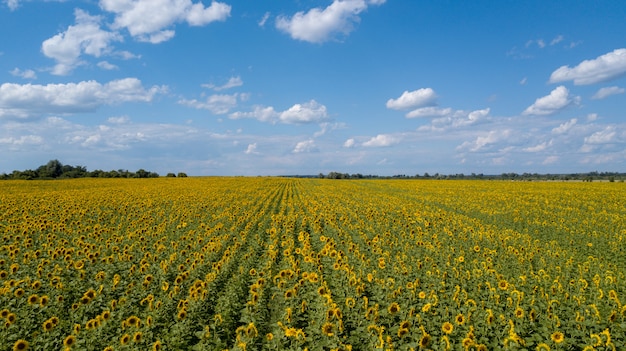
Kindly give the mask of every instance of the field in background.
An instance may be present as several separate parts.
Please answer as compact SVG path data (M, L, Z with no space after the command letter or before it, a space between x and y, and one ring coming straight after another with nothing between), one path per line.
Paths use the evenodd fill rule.
M77 350L297 350L448 349L609 350L626 346L626 198L624 183L564 183L410 180L338 180L270 178L161 178L153 179L86 179L55 181L0 181L0 350L60 350L65 347Z

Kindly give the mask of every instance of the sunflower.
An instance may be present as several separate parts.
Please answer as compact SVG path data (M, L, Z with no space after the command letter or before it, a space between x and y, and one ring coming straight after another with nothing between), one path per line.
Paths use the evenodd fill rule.
M161 351L163 347L162 348L162 343L158 340L156 341L155 341L152 347L152 351Z
M394 302L388 307L388 311L390 314L394 314L400 311L400 306L395 302Z
M551 340L556 343L558 344L563 342L564 340L564 334L561 332L557 331L551 334Z
M550 347L546 344L545 343L542 343L538 344L535 350L538 351L550 351Z
M42 324L43 330L47 332L51 331L54 327L54 323L49 319L50 320L47 320Z
M30 305L34 305L39 303L40 299L38 295L34 294L28 297L27 302Z
M132 338L134 343L140 343L142 339L142 333L141 331L137 331L133 336L133 338Z
M249 323L245 331L247 337L252 338L257 337L258 335L258 331L254 323Z
M432 306L431 303L429 303L425 304L422 308L422 312L426 313L427 312L431 309Z
M426 293L424 291L420 291L418 295L419 298L422 299L426 298Z
M498 287L502 290L507 290L508 288L508 282L504 280L500 280L498 283Z
M490 325L494 323L495 319L495 317L491 309L489 309L487 310L488 314L486 320L487 324Z
M69 335L64 339L63 344L65 347L69 347L73 346L76 342L76 337L73 335Z
M322 329L323 334L327 336L333 336L333 324L327 322L323 324L321 329Z
M16 321L17 317L14 313L9 313L6 318L7 322L10 324L12 324Z
M25 340L21 339L17 341L16 341L14 345L13 346L13 351L21 351L28 350L29 346L29 343Z
M425 349L429 347L431 343L431 336L428 334L423 334L419 341L419 347L423 349Z
M531 309L528 316L531 321L535 321L537 317L537 312L533 309Z
M405 328L401 328L399 329L397 334L399 338L403 338L405 336L409 333L409 330Z
M517 307L514 312L515 317L520 318L520 319L524 317L524 311L521 307Z
M126 320L126 325L130 327L139 327L140 323L140 319L136 316L133 315L133 316L128 317Z
M411 323L410 322L405 320L400 323L400 328L403 329L409 329L411 325Z
M290 290L285 291L284 295L285 299L289 299L293 297L294 297L295 293L296 292L292 289L288 289Z
M445 322L442 326L442 331L446 334L450 334L453 332L454 328L453 324L449 322Z
M4 309L0 311L0 318L6 318L10 313L11 312L7 309Z
M266 336L266 340L269 341L273 340L274 337L272 333L267 333Z
M465 323L465 319L463 314L459 314L455 317L455 321L457 325L461 325Z
M126 334L124 334L120 339L120 343L123 345L127 345L129 343L131 339L130 335Z
M21 288L19 288L15 290L14 295L17 298L21 298L25 293L25 291Z
M44 295L40 297L39 302L40 306L44 307L45 306L49 303L49 297L46 295Z

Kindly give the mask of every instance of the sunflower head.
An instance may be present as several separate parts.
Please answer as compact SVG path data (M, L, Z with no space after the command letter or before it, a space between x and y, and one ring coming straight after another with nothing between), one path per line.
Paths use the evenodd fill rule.
M551 334L551 340L556 343L558 344L563 342L564 340L564 335L562 332L558 331L557 331Z
M449 322L445 322L442 326L442 331L446 334L450 334L453 332L454 328L453 324Z
M25 340L19 339L21 340L16 341L14 345L13 346L13 351L23 351L28 350L29 346L29 343Z
M69 347L73 346L76 342L76 337L73 335L69 335L64 339L63 344L65 347Z
M429 347L431 343L432 340L430 335L428 334L423 334L419 341L419 346L420 348L425 349Z

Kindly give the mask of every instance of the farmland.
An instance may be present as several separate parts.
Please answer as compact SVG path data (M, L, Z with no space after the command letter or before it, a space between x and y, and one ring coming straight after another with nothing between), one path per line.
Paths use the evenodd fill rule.
M269 178L192 178L54 180L0 182L0 350L352 350L465 350L615 350L626 346L626 228L626 186L622 183L588 183L404 180L345 180Z

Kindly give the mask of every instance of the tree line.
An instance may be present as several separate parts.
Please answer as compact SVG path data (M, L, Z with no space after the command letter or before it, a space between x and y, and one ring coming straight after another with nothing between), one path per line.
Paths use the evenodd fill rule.
M391 176L365 175L359 173L353 174L337 172L333 171L326 174L320 173L316 176L301 176L303 177L333 179L437 179L442 180L449 179L472 179L495 180L530 181L536 180L539 181L583 181L590 182L596 180L613 182L618 181L623 182L626 177L626 173L612 172L598 172L596 171L584 173L554 174L522 173L523 174L513 173L504 173L496 175L489 175L472 173L468 174L459 173L455 174L442 174L436 173L432 175L428 173L411 175L399 174Z
M88 177L95 178L155 178L160 177L158 173L140 169L134 172L122 169L106 171L98 169L89 172L85 166L78 166L64 165L57 159L48 161L45 165L40 166L35 169L19 170L14 170L11 174L4 173L0 174L0 179L4 180L17 179L29 180L40 179L56 179L79 178L84 178ZM177 174L168 172L167 177L188 177L183 171Z

